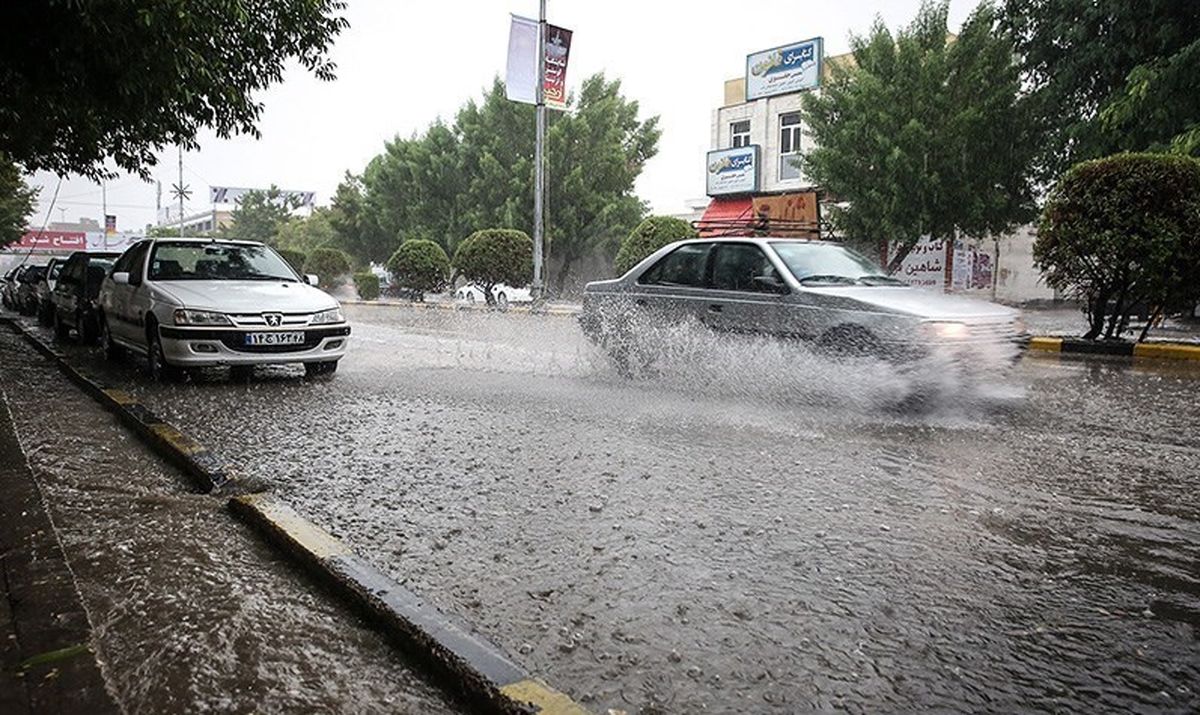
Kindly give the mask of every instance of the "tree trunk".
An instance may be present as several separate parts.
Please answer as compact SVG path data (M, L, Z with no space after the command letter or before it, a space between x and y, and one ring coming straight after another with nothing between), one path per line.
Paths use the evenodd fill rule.
M1089 322L1089 330L1082 336L1086 340L1094 340L1102 333L1104 326L1105 310L1109 296L1108 291L1102 291L1088 301L1087 315Z
M1140 343L1145 341L1151 328L1160 318L1163 311L1161 302L1154 309L1139 336L1136 342Z
M563 262L555 277L555 297L562 297L566 280L569 275L571 265L573 262L573 258L569 256L564 256Z

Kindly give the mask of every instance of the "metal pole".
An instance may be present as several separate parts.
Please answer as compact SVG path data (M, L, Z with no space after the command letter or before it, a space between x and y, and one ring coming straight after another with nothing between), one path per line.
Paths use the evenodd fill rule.
M178 147L178 176L179 198L179 238L184 237L184 186L183 173L182 150L182 146Z
M539 30L537 46L536 119L535 152L535 172L533 273L532 296L535 305L540 305L544 297L543 289L544 189L545 176L544 167L545 113L544 81L545 77L546 0L539 0Z
M108 247L107 220L106 181L101 180L102 192L102 206L103 246L106 251Z

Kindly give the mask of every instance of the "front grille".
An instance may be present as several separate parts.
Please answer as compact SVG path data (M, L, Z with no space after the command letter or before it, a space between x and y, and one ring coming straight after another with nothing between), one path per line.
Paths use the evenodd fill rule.
M1016 325L1012 320L1002 322L976 323L969 324L969 329L972 339L989 342L1006 342L1018 340L1019 336Z
M298 352L310 350L319 345L325 338L346 335L350 332L349 327L340 327L305 331L305 341L300 344L272 345L245 345L245 331L229 332L221 335L220 340L228 349L239 352L260 354L267 353L279 353Z

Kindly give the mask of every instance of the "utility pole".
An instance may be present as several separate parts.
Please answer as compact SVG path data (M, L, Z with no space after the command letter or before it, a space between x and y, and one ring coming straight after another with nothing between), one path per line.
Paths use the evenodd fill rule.
M108 247L107 219L108 217L107 211L106 190L106 182L101 179L102 195L102 220L101 225L103 228L103 246L106 251Z
M179 238L184 237L184 201L186 192L186 188L183 181L182 147L178 146L178 186L179 208Z
M540 306L544 299L543 270L544 217L544 195L545 185L544 150L546 113L544 87L545 79L546 0L539 0L539 19L537 49L536 114L535 161L534 232L532 298L535 306Z

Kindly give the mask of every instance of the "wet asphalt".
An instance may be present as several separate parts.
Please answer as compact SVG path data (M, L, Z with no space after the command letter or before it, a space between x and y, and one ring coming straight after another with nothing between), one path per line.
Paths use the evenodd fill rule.
M585 341L570 318L362 306L348 310L355 329L351 352L334 378L308 381L296 369L262 369L246 383L214 370L181 385L153 385L137 361L105 366L96 352L73 349L71 354L210 447L243 467L415 591L469 620L528 669L597 711L666 712L950 711L1194 712L1200 709L1200 405L1200 370L1190 366L1028 356L1010 373L959 380L938 370L900 374L881 362L834 363L789 346L684 333L664 334L661 364L633 380L623 378ZM917 386L934 401L918 413L896 411L892 405Z

